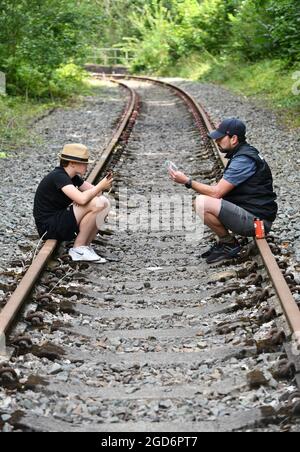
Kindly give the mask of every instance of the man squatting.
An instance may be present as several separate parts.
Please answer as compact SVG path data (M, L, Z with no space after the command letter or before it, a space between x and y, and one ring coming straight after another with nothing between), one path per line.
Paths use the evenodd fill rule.
M246 142L246 125L241 121L235 118L231 118L223 121L216 130L209 134L209 138L215 140L222 153L226 154L226 158L229 160L222 179L216 185L211 186L194 181L183 173L169 168L170 178L178 184L183 184L189 189L194 189L199 195L195 203L195 208L197 213L208 227L217 235L218 240L210 249L201 256L210 264L223 261L229 261L237 257L241 251L241 247L234 234L246 237L255 237L254 219L264 220L265 232L269 233L276 218L278 207L275 201L277 197L273 189L273 180L270 168L257 149Z

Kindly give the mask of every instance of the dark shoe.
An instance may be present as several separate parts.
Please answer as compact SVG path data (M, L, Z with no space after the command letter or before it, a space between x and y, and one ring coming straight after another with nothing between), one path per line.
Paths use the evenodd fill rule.
M233 259L237 257L242 249L238 242L236 242L232 244L221 243L217 250L216 248L207 259L207 263L209 264L216 263Z
M218 242L216 242L212 247L200 256L201 258L205 259L209 257L213 252L219 249L219 248L223 245Z

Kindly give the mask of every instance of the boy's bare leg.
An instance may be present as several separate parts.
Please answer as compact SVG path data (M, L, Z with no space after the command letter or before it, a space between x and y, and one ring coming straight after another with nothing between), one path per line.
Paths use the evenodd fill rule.
M105 222L105 220L107 217L110 211L111 207L110 202L108 206L102 211L97 214L96 220L96 224L92 231L91 232L87 242L88 247L93 241L96 237L99 231Z
M76 239L74 244L74 248L80 247L83 246L87 246L89 245L88 241L92 231L94 230L95 226L97 213L91 212L90 212L83 218L79 226L80 230L80 231Z
M99 214L101 219L101 212L103 215L103 222L109 211L110 207L110 203L105 197L101 196L93 199L90 203L85 206L74 205L74 212L80 231L78 235L74 244L75 248L82 246L89 246L91 242L95 237L98 231L97 218Z

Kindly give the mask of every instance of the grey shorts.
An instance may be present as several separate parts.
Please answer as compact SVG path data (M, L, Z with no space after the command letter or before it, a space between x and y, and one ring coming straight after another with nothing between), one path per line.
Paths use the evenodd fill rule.
M246 237L254 237L255 233L254 222L255 216L244 209L240 207L225 200L222 200L222 205L221 210L219 215L219 219L224 226L228 229L236 234ZM270 232L272 226L272 222L264 221L266 233Z

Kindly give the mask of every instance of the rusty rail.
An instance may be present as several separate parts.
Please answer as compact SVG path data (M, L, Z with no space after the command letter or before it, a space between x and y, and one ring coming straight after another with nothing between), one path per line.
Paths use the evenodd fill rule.
M255 239L259 251L272 283L282 307L284 313L288 322L291 332L294 336L294 340L300 350L300 310L284 277L279 267L266 239ZM175 92L186 102L189 107L191 112L195 118L197 125L201 127L205 126L208 133L215 129L214 125L204 108L199 104L197 100L182 89L169 83L147 77L125 76L118 76L116 78L131 79L158 84L166 87ZM227 161L221 153L219 148L215 142L211 142L215 151L224 166L226 166Z
M11 325L33 288L36 282L43 270L47 262L53 254L59 243L55 240L47 240L32 263L16 289L9 299L5 306L0 313L0 338L6 335ZM100 156L99 161L88 177L87 181L93 184L113 151L120 141L122 136L128 125L132 116L136 116L136 111L138 100L137 94L128 86L118 81L113 81L127 90L130 95L122 119L119 124L115 133L105 149Z

